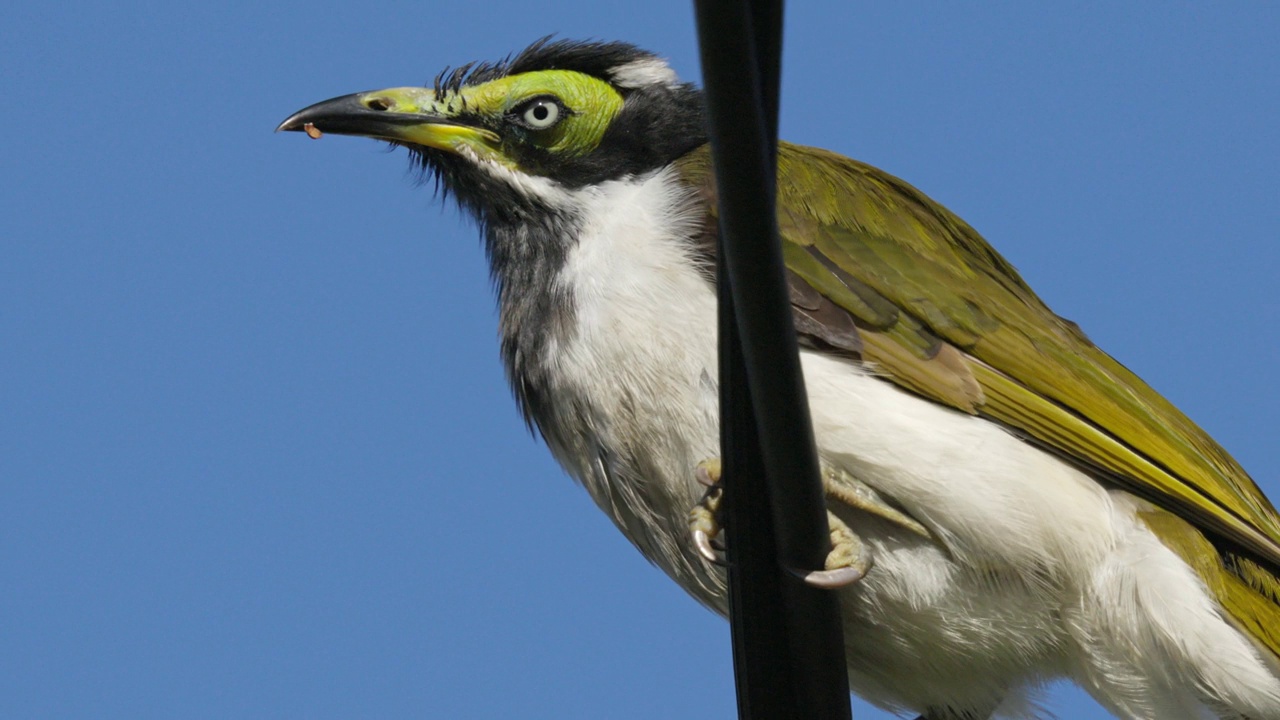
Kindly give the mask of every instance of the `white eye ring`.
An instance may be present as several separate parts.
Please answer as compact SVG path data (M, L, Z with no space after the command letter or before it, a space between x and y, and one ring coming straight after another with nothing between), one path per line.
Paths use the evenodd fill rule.
M541 99L535 101L521 113L521 120L529 127L535 129L546 129L552 127L560 120L561 110L558 104L551 100Z

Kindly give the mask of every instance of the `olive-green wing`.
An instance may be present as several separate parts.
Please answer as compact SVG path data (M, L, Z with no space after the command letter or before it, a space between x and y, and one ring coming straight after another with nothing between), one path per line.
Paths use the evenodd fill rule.
M1091 343L1078 327L1052 313L1003 258L963 221L903 181L864 164L826 151L783 143L779 149L778 215L798 331L812 344L862 357L899 386L955 409L994 420L1094 474L1106 478L1174 514L1169 522L1147 519L1163 538L1176 527L1199 528L1225 544L1222 569L1273 600L1280 588L1275 575L1234 554L1237 549L1273 568L1280 568L1280 517L1246 472L1202 430L1131 372ZM713 199L715 190L706 147L678 161L681 177ZM1195 543L1174 539L1165 541L1181 553ZM1280 654L1280 627L1267 645Z

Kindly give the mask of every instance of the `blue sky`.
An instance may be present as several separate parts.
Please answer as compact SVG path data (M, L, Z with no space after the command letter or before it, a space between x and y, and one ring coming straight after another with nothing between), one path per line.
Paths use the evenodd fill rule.
M0 716L7 718L735 717L727 627L648 565L562 473L516 415L497 362L493 305L474 228L409 180L404 157L365 140L271 134L294 109L346 92L425 82L445 65L500 57L545 34L629 40L666 55L685 78L699 78L691 9L686 3L488 3L6 3L0 10L0 349ZM1185 3L917 4L791 3L786 34L782 135L866 160L910 181L978 227L1050 303L1197 420L1242 462L1272 497L1280 497L1280 391L1275 380L1280 220L1280 10L1264 2L1195 6ZM1107 717L1078 692L1055 686L1048 699L1063 718ZM863 720L890 717L857 703Z

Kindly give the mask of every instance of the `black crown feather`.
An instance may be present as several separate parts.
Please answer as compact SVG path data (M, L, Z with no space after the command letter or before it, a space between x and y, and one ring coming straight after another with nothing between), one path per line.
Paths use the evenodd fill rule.
M455 68L446 68L434 78L432 85L437 101L442 100L446 94L458 92L463 86L476 85L510 75L539 70L565 70L578 72L611 82L610 71L622 65L644 59L657 59L656 55L628 43L591 41L553 40L550 35L536 41L520 52L496 62L469 63Z

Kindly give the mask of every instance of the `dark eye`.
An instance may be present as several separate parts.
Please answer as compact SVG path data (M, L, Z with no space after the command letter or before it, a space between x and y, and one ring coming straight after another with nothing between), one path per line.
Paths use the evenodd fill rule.
M551 98L537 98L519 107L516 111L520 123L532 129L539 130L550 128L559 122L564 112L558 102Z

